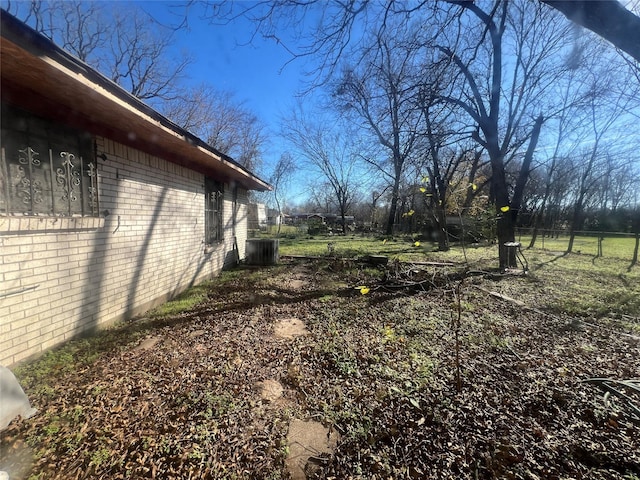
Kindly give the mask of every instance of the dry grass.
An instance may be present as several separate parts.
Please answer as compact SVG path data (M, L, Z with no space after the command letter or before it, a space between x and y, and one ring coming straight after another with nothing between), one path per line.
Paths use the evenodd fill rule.
M437 268L392 262L389 269L372 268L353 259L362 252L381 253L352 243L348 259L327 258L309 263L288 262L268 269L238 269L139 320L68 345L16 370L39 415L26 422L14 422L2 435L2 460L11 461L25 444L33 459L24 476L32 479L101 478L163 478L286 479L287 431L290 420L312 418L342 434L334 456L315 458L316 478L400 479L555 478L632 479L640 475L640 438L627 413L614 405L607 409L598 390L580 382L589 377L640 378L639 315L639 267L627 272L625 263L577 255L559 256L543 251L526 251L532 272L526 277L496 276L494 247L470 249L465 253L470 265ZM280 318L301 318L311 334L286 340L273 336L274 327ZM261 399L258 384L272 378L284 385L284 397L275 403ZM462 261L466 256L455 250L445 253L420 252L417 260ZM408 241L391 244L369 239L398 257L415 253ZM523 305L489 295L488 290L519 300ZM149 350L140 347L151 338L155 343ZM468 269L490 273L465 276ZM461 389L456 386L456 371L460 371ZM355 286L369 287L365 295Z

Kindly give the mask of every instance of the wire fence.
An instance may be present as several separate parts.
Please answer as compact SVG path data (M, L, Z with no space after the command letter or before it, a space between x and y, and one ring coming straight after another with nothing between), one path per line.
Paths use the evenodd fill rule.
M575 237L571 252L599 257L616 258L629 261L633 260L637 239L637 234L632 233L585 231L578 231ZM562 230L547 230L539 229L536 238L534 247L559 252L566 252L568 248L570 239L569 232ZM529 248L532 236L532 229L526 228L519 228L516 234L516 239L521 243L523 248Z

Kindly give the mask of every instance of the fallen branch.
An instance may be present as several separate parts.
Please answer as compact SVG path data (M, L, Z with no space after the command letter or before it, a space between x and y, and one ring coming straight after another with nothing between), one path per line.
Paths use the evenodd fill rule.
M508 350L519 360L521 361L524 359L506 342L505 341L505 345Z
M524 308L528 308L526 304L523 302L519 300L515 299L503 294L493 291L487 291L488 294L492 296L515 304Z
M514 304L528 311L530 311L555 319L559 319L555 316L547 312L528 306L523 302L498 292L488 290L476 285L473 286L489 295ZM640 341L640 337L639 336L622 332L615 332L615 334L636 341ZM605 326L588 322L583 320L579 320L579 323L589 327L601 329L606 327Z
M338 260L354 260L354 257L340 257L329 255L288 255L280 255L280 258L285 259L317 260L325 259ZM399 264L406 265L426 266L443 267L451 267L460 266L463 265L451 262L439 262L427 261L423 262L409 261L400 261ZM381 256L364 256L355 260L371 263L370 258L375 257L377 258Z
M514 304L526 310L532 311L536 313L542 314L546 313L538 309L529 306L521 301L495 291L491 291L477 285L473 285L474 287L491 296Z

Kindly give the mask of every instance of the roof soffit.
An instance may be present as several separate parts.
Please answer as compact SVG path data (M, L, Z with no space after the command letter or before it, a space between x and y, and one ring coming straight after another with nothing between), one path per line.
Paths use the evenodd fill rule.
M101 76L94 71L74 65L73 59L62 62L47 52L38 51L30 52L5 37L5 31L3 27L0 51L3 100L55 120L68 122L91 133L108 137L127 145L206 174L215 175L228 182L235 182L246 188L265 191L271 189L268 184L236 164L229 158L217 152L196 137L181 129L107 79L99 83L92 77ZM37 45L34 50L41 50Z

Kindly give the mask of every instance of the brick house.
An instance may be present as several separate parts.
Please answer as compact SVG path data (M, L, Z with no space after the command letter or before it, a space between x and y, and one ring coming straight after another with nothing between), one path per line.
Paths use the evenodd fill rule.
M83 333L113 322L133 317L173 297L190 286L216 275L223 267L244 259L247 228L248 190L269 191L269 185L221 153L173 123L6 12L1 11L1 77L0 240L0 364L9 366Z

